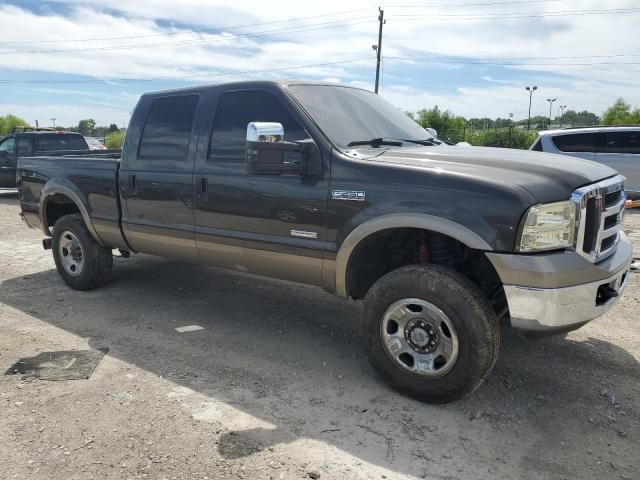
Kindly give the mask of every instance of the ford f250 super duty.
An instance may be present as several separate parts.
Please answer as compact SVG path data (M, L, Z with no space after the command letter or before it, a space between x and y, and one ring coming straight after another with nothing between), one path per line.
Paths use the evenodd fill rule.
M45 248L51 248L59 274L74 289L87 290L105 283L112 269L112 250L146 253L319 286L344 298L362 299L364 338L372 364L393 387L425 401L446 403L471 393L491 371L498 354L501 325L532 332L564 332L579 327L609 310L622 295L633 253L622 227L625 180L609 167L576 158L526 151L441 145L411 119L373 93L350 87L304 82L268 82L264 81L200 87L142 95L132 117L121 158L97 158L89 155L19 158L18 179L22 216L29 226L43 230Z

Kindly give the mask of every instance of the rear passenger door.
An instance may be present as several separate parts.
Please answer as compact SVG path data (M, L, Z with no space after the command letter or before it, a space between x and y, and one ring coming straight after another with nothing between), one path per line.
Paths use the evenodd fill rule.
M631 191L640 191L640 130L630 130L628 131L606 131L601 134L601 141L596 156L596 161L603 163L613 168L626 177L626 190Z
M596 148L595 143L595 133L591 132L585 133L572 133L557 135L552 137L552 141L554 145L560 153L589 160L594 160Z
M123 212L122 224L127 242L134 251L193 261L197 259L194 231L193 188L193 171L197 140L194 130L194 121L199 99L199 94L183 94L167 96L143 98L136 110L136 117L132 123L139 131L132 132L133 140L125 146L119 180Z

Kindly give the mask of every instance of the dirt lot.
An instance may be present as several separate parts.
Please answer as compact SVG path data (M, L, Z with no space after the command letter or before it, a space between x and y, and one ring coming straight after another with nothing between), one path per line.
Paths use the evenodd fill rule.
M0 192L0 367L4 371L20 358L51 351L107 347L109 351L88 380L47 381L0 375L0 478L37 479L140 478L161 479L300 479L318 476L322 479L399 478L456 479L640 479L640 275L633 274L623 302L605 317L565 337L531 341L505 330L500 360L486 384L468 400L445 406L425 405L400 396L386 387L367 364L357 334L358 304L344 302L316 289L234 274L142 255L116 261L113 280L102 289L85 293L69 290L56 273L51 255L40 248L41 235L20 223L16 194ZM640 243L640 214L627 216L627 225Z

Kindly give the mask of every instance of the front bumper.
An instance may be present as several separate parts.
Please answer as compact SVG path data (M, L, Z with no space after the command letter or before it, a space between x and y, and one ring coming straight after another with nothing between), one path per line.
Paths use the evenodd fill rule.
M616 304L624 291L632 258L632 245L623 233L614 255L603 261L593 264L574 252L566 252L531 255L487 254L503 282L511 319L512 326L522 330L541 333L553 333L573 330L602 315Z

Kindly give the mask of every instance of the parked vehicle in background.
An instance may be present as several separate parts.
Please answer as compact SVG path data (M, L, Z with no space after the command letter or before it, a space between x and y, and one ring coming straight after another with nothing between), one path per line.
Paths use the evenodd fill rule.
M16 188L16 172L17 160L19 156L26 156L46 154L58 151L75 152L73 151L85 152L89 150L89 146L83 136L78 133L66 132L49 129L34 129L26 128L21 132L17 132L6 136L0 139L0 188Z
M264 81L205 86L143 95L133 113L122 155L93 154L70 157L20 157L18 171L21 214L30 227L41 229L63 281L76 290L96 289L110 278L113 251L141 252L318 286L345 299L363 300L363 343L374 366L393 387L428 402L445 402L462 398L477 388L489 374L498 356L501 326L507 325L531 332L558 333L578 328L611 308L624 291L633 249L620 224L625 201L622 177L606 166L578 159L516 150L468 147L444 148L406 115L374 93L355 88L321 83ZM304 305L283 315L304 316ZM136 302L134 291L120 302Z
M84 137L88 145L91 150L106 150L107 148L102 142L100 139L93 137Z
M627 192L636 195L640 194L640 126L598 126L594 127L568 128L556 130L541 131L538 138L530 148L530 150L568 155L598 162L607 165L621 173L626 179L625 187Z

